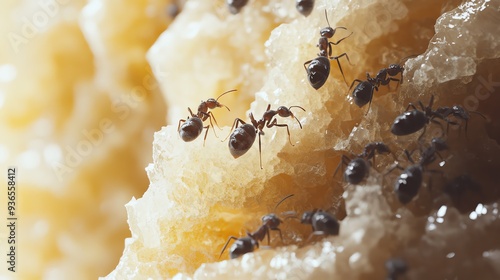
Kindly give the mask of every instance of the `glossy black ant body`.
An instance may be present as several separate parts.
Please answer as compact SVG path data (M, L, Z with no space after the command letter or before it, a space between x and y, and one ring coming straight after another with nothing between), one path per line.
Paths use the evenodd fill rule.
M315 0L296 0L296 9L303 15L307 17L312 11L313 9Z
M238 258L238 257L247 253L253 252L255 248L259 248L259 242L262 242L267 235L267 240L270 245L270 230L278 231L282 242L283 240L281 231L279 228L280 224L284 222L274 213L270 213L262 217L262 225L255 232L251 233L247 231L247 236L245 237L237 238L233 236L229 237L222 250L219 257L220 258L231 240L236 240L233 244L230 249L230 259ZM282 202L291 197L295 195L292 194L285 197L278 202L274 208L273 212L275 212L277 208Z
M367 144L364 148L363 152L355 158L351 160L351 159L344 155L335 172L334 175L335 176L338 170L341 165L346 165L346 169L344 173L344 180L351 184L358 184L364 180L369 174L370 165L369 160L372 159L375 165L375 152L382 154L391 153L391 152L388 146L381 142L373 142Z
M387 275L386 280L397 280L400 275L404 274L408 270L408 266L405 260L404 260L400 258L391 258L385 262L385 266L387 271Z
M320 51L317 58L305 62L304 67L307 73L309 82L313 88L318 89L322 87L325 83L330 73L330 60L336 60L342 75L347 86L347 84L339 59L340 58L345 56L350 64L349 56L345 53L338 56L332 57L332 45L338 45L342 41L352 35L352 33L336 42L329 42L329 39L333 37L337 29L341 29L348 30L344 27L336 27L335 29L331 28L328 20L326 10L325 11L325 16L328 23L328 27L323 28L319 31L321 36L317 45L319 47Z
M436 138L431 142L431 146L424 150L421 150L420 161L416 164L411 157L410 153L405 151L408 160L413 164L406 168L400 175L396 181L394 189L399 201L403 204L407 204L417 195L423 180L423 173L426 166L434 162L436 158L436 154L440 157L439 151L442 151L448 148L445 142L441 139ZM430 172L439 172L434 170L426 170ZM402 169L401 167L397 166L397 168Z
M309 237L308 240L315 235L321 235L325 236L332 235L339 235L340 225L338 221L334 216L327 212L319 209L315 209L312 211L308 211L304 212L301 218L301 224L310 224L313 231Z
M434 118L442 119L448 122L450 121L444 119L443 115L432 109L434 97L432 94L428 106L424 107L421 101L419 101L419 104L422 110L423 111L418 110L412 103L409 103L404 113L398 116L393 123L391 128L391 132L395 135L399 136L408 135L416 132L423 128L425 133L425 128L428 123L431 122L441 125L442 124L434 120ZM411 111L407 111L410 107L414 109ZM421 138L424 133L422 133Z
M227 5L229 10L231 14L238 14L243 7L247 5L248 0L226 0Z
M455 105L451 107L441 107L437 108L435 112L439 114L447 121L449 127L449 124L458 124L451 121L449 121L448 116L452 116L465 122L465 133L467 133L468 122L470 118L470 113L478 114L480 116L484 119L486 119L486 117L482 114L478 112L474 111L467 111L466 109L459 105Z
M380 70L376 76L372 78L369 73L366 73L367 78L366 82L355 78L350 87L349 92L356 82L359 84L354 88L352 93L353 99L355 104L359 107L361 107L369 103L368 112L370 108L373 97L374 90L378 91L378 87L382 85L389 85L390 81L396 81L398 86L403 80L403 73L404 69L402 65L396 64L391 64L388 68L384 68ZM401 74L401 79L392 78L399 74Z
M281 106L276 110L271 110L271 105L269 104L261 119L258 122L254 117L252 113L248 114L252 124L247 124L242 119L236 118L231 129L232 132L229 137L229 142L228 144L231 155L236 159L246 153L252 146L258 132L259 138L259 146L260 166L262 170L261 147L261 135L265 134L263 130L266 127L270 128L274 126L281 127L286 127L290 144L293 146L292 142L291 142L289 129L287 124L281 124L277 123L276 115L283 117L290 117L296 119L301 129L303 128L300 122L291 111L292 108L299 108L304 111L306 110L299 106L292 106L288 108Z
M194 114L188 106L188 110L191 116L186 119L188 120L180 119L178 125L178 131L180 136L185 142L189 142L195 140L201 133L204 128L206 129L204 140L205 142L208 132L208 128L211 124L213 129L212 118L217 126L217 121L210 110L220 107L226 107L230 111L228 107L218 102L218 99L227 93L237 91L235 90L231 90L223 93L216 99L210 98L205 101L201 101L200 105L199 105L197 110L197 114ZM203 126L203 122L209 118L210 125ZM214 134L216 134L215 129L214 130Z

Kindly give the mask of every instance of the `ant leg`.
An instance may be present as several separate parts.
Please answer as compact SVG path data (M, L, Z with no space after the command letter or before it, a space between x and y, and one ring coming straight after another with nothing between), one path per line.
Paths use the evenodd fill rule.
M308 243L310 242L312 237L315 236L323 236L327 234L323 231L315 231L311 233L308 238L306 242Z
M307 61L304 63L304 67L306 71L308 70L306 66L306 64L310 64L313 60L308 60L310 61Z
M210 111L206 114L208 114L210 119L214 119L213 120L217 127L221 130L221 129L217 122L215 117L211 111ZM215 131L214 132L215 134Z
M261 148L261 134L259 131L259 156L260 164L260 168L263 169L262 164Z
M341 39L336 42L329 42L329 44L337 45L345 39L349 37L354 33L352 31L350 34L345 37ZM336 29L340 28L346 30L348 30L344 27L337 27L333 30L336 31Z
M213 117L216 124L219 128L220 130L220 128L215 120L215 119L212 113L210 112L206 113L204 112L200 112L203 114L209 119L210 123L210 124L212 127L214 134L216 137L217 139L218 137L214 128L213 121L212 123L212 119ZM206 134L208 133L208 130L207 132ZM206 135L205 136L206 139Z
M279 233L282 244L284 244L282 236L282 233L280 229L278 228L274 228L276 229L270 229L272 230L280 232ZM269 242L268 243L269 245Z
M416 106L412 103L410 102L408 106L406 107L405 111L409 111L407 110L411 107L413 110L417 110Z
M370 109L373 97L373 93L375 88L378 92L378 87L374 86L373 85L370 95L369 102L369 106L366 113L365 112L365 116L367 115Z
M404 152L409 161L413 164L415 164L414 160L411 158L413 157L411 157L415 150L414 150L410 152L407 152L409 151L405 149Z
M237 117L233 123L232 127L231 127L229 135L223 140L220 142L223 142L228 139L231 134L234 128L238 126L238 124L247 124L244 121L238 118Z
M358 79L354 79L356 80L352 80L354 81L352 82L350 88L349 86L348 95L354 85L355 82L362 83L363 81Z
M331 60L336 60L339 67L341 73L346 84L347 85L348 85L340 63L339 58L340 58L344 56L347 58L348 62L352 65L350 62L350 60L347 54L345 53L344 53L340 55L335 57L330 57Z
M210 125L208 125L204 127L206 130L204 138L204 141L203 146L205 146L206 139L208 134L209 128ZM215 134L215 131L214 132Z
M220 254L219 258L219 260L225 250L230 241L230 240L234 239L235 240L239 239L233 236L230 236L224 246Z
M272 126L282 127L286 127L289 140L289 143L293 146L295 145L293 144L292 144L290 135L289 128L287 124L278 124L276 119L272 119L274 120L272 122L267 124L266 126L269 128L274 127Z
M183 123L187 121L184 119L180 119L178 125L177 131L181 131L180 130L181 123Z
M344 155L342 155L341 161L339 163L334 173L333 177L335 177L337 173L339 168L344 165L348 165L351 160L351 159Z

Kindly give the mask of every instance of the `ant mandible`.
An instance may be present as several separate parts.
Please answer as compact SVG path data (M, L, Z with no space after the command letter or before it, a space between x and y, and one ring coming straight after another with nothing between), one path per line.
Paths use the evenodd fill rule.
M196 139L201 133L205 127L206 131L204 138L204 145L208 132L208 128L211 124L215 135L217 136L213 127L212 118L218 127L217 121L210 110L217 108L224 107L230 111L228 107L218 102L219 98L228 93L236 91L237 90L230 90L225 92L220 95L216 99L210 98L205 101L201 101L200 105L199 105L197 110L197 114L194 114L188 106L188 110L191 116L186 119L188 120L180 119L178 125L178 131L181 138L186 142L190 142ZM203 126L203 122L209 118L210 125Z
M403 82L403 75L404 67L399 64L392 64L387 68L382 68L373 79L367 71L366 75L368 80L363 81L356 78L351 84L348 91L348 93L357 81L358 84L353 91L352 95L354 102L358 107L362 107L368 103L369 105L366 115L369 111L370 107L373 96L374 90L378 91L378 87L381 85L389 85L390 81L396 81L397 85L396 90L399 84ZM401 79L392 78L399 74L401 74Z
M298 108L304 111L306 110L299 106L291 106L288 108L281 106L276 110L270 110L271 105L269 104L262 118L258 121L256 121L252 113L248 114L252 124L246 124L243 120L236 118L231 129L232 133L228 136L229 140L228 146L231 154L235 159L245 154L250 149L254 142L258 131L259 139L259 146L260 166L262 170L261 145L261 135L265 134L263 130L266 127L270 128L274 126L281 127L286 127L290 144L294 146L291 141L290 136L289 128L287 124L281 124L277 123L276 115L283 117L291 117L296 119L301 129L302 129L302 125L298 119L291 111L292 108Z
M233 237L235 236L230 236L221 251L219 258L219 260L231 240L236 240L233 244L230 249L230 258L232 259L237 258L242 255L248 253L252 252L259 247L259 242L262 242L267 235L268 245L270 244L270 230L274 230L279 232L282 243L283 241L282 234L279 228L280 224L283 222L275 213L271 213L262 217L262 225L255 232L251 233L247 231L247 236L239 238ZM278 206L287 199L295 195L292 194L285 197L278 202L274 208L273 212L275 212Z
M326 10L325 11L325 15L328 25L328 27L323 28L319 31L321 36L317 45L319 47L320 51L317 58L305 62L304 67L307 73L309 82L313 88L318 89L322 87L325 83L329 75L330 71L330 60L336 60L342 75L347 86L347 82L340 64L339 58L345 56L350 64L349 56L345 53L335 57L332 57L332 45L338 45L342 41L352 35L352 33L336 42L329 42L329 39L333 37L337 29L341 29L348 30L344 27L336 27L335 29L331 28L327 15Z
M351 184L358 184L362 181L369 175L369 171L370 165L369 161L371 158L375 166L375 152L382 154L391 153L391 152L388 146L381 142L373 142L367 144L364 148L363 152L353 159L352 160L346 156L342 154L342 159L335 171L334 176L335 176L338 170L342 165L346 165L346 169L344 173L344 180Z

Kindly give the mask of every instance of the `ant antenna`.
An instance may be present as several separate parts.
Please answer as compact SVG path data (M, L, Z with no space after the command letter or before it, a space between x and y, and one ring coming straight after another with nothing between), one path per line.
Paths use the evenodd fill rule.
M228 93L238 91L235 89L231 90L230 90L223 93L216 98L216 100L217 102L219 98ZM229 112L230 110L226 105L220 104L227 108L228 110Z
M299 108L303 110L305 112L306 110L300 106L291 106L287 109L290 110L292 108ZM302 129L302 126L300 121L299 120L296 116L292 114L292 115L297 121L301 129Z
M293 194L291 194L285 197L280 201L278 202L274 208L273 212L276 212L277 207L283 202L287 199L295 195Z
M327 14L327 10L325 8L325 14L326 20L328 24L329 27L331 27L329 22Z

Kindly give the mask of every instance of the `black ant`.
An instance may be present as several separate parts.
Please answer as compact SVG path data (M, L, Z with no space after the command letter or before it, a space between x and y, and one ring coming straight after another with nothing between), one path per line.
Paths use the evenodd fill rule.
M391 258L385 262L385 266L387 271L387 275L386 280L397 280L400 275L404 274L408 270L408 266L405 260L404 260L400 258Z
M275 116L278 115L282 117L291 117L296 119L301 129L303 128L299 120L293 114L290 109L296 107L304 111L306 110L299 106L292 106L288 108L281 106L276 110L270 110L271 105L269 104L262 118L258 121L256 121L251 112L249 116L252 124L248 124L238 118L236 118L231 129L232 133L230 133L228 146L231 154L235 159L245 154L250 149L254 142L258 131L259 139L259 146L260 166L262 170L261 147L261 135L265 134L263 131L264 127L270 128L274 126L281 127L286 127L290 144L293 146L292 142L291 142L289 129L287 124L278 124ZM237 125L241 124L241 126Z
M439 114L447 121L449 127L449 124L458 124L448 120L448 118L450 115L456 118L460 119L465 122L465 133L467 133L468 122L470 118L470 117L469 113L473 113L477 114L486 120L486 117L482 114L478 112L474 111L468 111L461 106L459 105L455 105L451 107L441 107L437 108L435 112Z
M340 225L337 219L329 213L322 210L315 209L312 211L308 211L304 212L301 218L301 224L311 224L313 231L309 237L308 240L313 236L321 235L325 236L332 235L339 235Z
M303 15L307 17L312 11L314 6L314 0L296 0L296 9Z
M197 114L194 114L188 106L188 110L191 116L186 119L188 120L180 119L178 126L178 131L180 136L185 142L189 142L195 140L201 133L204 127L206 131L204 138L204 144L208 133L208 128L211 124L213 129L212 118L217 126L218 125L216 120L212 113L209 109L214 109L220 107L226 107L230 111L228 107L218 102L218 99L227 93L237 91L235 90L231 90L223 93L216 99L210 98L205 101L201 101L200 105L199 105L197 110ZM210 125L203 126L203 122L209 118ZM216 134L214 128L214 134Z
M233 236L230 236L224 246L220 254L219 260L231 240L236 240L233 244L230 249L230 258L232 259L237 258L242 255L248 253L252 252L259 247L259 242L262 242L267 235L268 245L270 244L270 230L278 231L282 242L283 242L282 234L279 228L280 224L284 222L274 213L270 213L262 217L262 224L257 231L251 233L247 231L247 236L245 237L237 238ZM285 197L278 202L274 208L273 212L275 212L277 208L282 202L291 197L295 195L292 194Z
M424 150L421 150L420 161L417 163L414 162L409 152L405 150L405 153L408 159L412 164L403 171L398 178L395 184L394 190L399 200L403 204L407 204L417 195L423 180L423 176L424 168L434 162L436 153L441 158L442 158L439 152L448 148L443 139L436 138L431 141L431 146ZM440 172L433 170L425 170L429 172ZM403 169L397 164L395 168ZM389 171L390 173L394 168Z
M428 106L424 107L421 101L418 101L422 111L418 110L412 103L409 103L404 113L397 117L392 125L391 130L392 133L397 136L408 135L416 132L423 128L424 128L424 131L419 138L423 136L425 132L425 128L428 123L431 122L441 125L442 124L434 120L434 118L442 119L449 123L451 123L450 121L445 119L442 114L436 111L432 110L434 96L432 95L429 102ZM414 109L411 111L407 111L410 107Z
M359 108L369 103L368 112L370 108L373 96L374 90L378 91L378 87L381 85L389 85L390 81L397 81L397 88L399 84L403 82L403 74L404 68L399 64L391 64L388 68L384 68L380 70L376 76L373 79L368 72L366 74L367 78L366 82L355 78L350 87L349 92L356 82L358 82L358 84L353 91L352 94L354 102ZM392 78L399 74L401 74L401 79Z
M227 5L231 14L238 14L243 7L247 4L248 0L226 0Z
M344 27L336 27L335 29L331 28L328 19L327 14L325 9L325 16L328 23L328 27L323 28L319 31L321 36L317 45L319 47L320 51L317 58L305 62L304 67L307 73L309 82L313 88L318 89L324 85L329 75L330 71L330 60L336 60L338 64L341 73L343 77L346 84L347 85L343 71L338 58L345 56L350 64L349 56L345 53L335 57L332 57L332 45L336 45L353 34L352 32L347 36L341 39L336 42L329 42L329 39L333 37L337 29L341 29L348 30Z
M366 178L369 174L370 164L368 160L372 159L375 165L375 152L382 154L391 153L391 152L388 146L381 142L373 142L367 144L364 148L363 152L353 159L352 160L346 156L342 154L342 159L335 171L334 176L337 174L338 169L341 165L345 165L346 169L344 173L344 180L351 184L358 184Z

